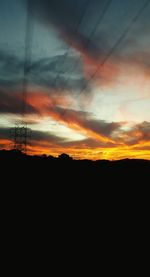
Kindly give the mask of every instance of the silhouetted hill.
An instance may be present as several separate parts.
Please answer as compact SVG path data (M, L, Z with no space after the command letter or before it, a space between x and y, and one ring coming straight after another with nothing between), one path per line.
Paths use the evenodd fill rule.
M56 222L61 217L63 227L64 216L68 214L67 222L70 223L70 219L74 216L78 215L79 223L83 221L86 214L87 222L89 217L95 219L95 223L101 221L101 216L105 217L106 222L110 216L113 225L114 217L118 213L118 225L127 213L131 223L135 215L144 214L148 210L149 198L149 189L150 161L144 160L128 160L114 161L100 160L96 161L84 160L74 160L70 158L65 154L57 158L51 156L47 157L45 155L39 156L27 156L19 152L2 150L0 153L0 168L1 178L0 186L1 198L4 210L8 215L11 213L13 219L15 214L19 214L18 223L24 215L28 214L28 217L32 223L36 215L37 223L40 216L48 225L51 220L51 216L55 217ZM141 208L143 211L141 214Z
M104 185L106 181L110 181L112 183L117 182L121 183L128 182L135 182L140 181L144 183L148 182L150 171L150 161L146 160L130 159L125 159L117 161L99 160L95 161L87 160L74 160L66 154L62 154L57 158L50 156L43 155L41 156L27 156L20 152L13 150L9 151L1 150L0 153L1 173L5 175L5 179L11 177L13 181L17 180L17 176L21 175L20 180L22 181L28 178L30 180L34 183L39 181L44 184L48 183L47 184L59 182L59 184L65 183L69 183L71 184L75 182L77 185L85 183L91 182L91 184L103 184Z

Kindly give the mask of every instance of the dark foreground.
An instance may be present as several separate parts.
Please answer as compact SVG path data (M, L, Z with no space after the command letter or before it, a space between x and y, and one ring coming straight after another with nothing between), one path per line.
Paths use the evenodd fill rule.
M122 252L126 255L132 255L131 262L135 251L139 257L140 245L147 245L147 240L145 235L148 231L149 191L150 161L138 160L123 160L114 162L104 161L98 161L94 162L86 160L82 161L75 161L64 155L59 158L47 157L33 157L27 156L11 151L0 151L1 175L0 191L1 199L1 216L5 219L0 221L5 234L1 236L5 244L6 251L7 251L6 242L8 242L13 257L15 248L18 241L19 248L18 252L22 260L21 250L27 249L28 256L32 255L32 261L34 250L37 256L42 248L41 252L45 260L45 248L51 251L55 258L55 251L61 258L66 256L64 249L70 254L74 251L83 254L86 250L89 256L89 249L93 249L97 255L96 249L100 250L105 260L107 256L116 257L117 252L122 262L123 257Z
M150 161L146 160L134 160L126 159L117 161L97 160L99 161L81 160L74 160L68 156L63 153L59 158L55 158L51 156L27 156L19 152L13 151L0 150L0 156L1 172L4 177L4 181L10 178L12 183L23 183L24 181L31 184L36 184L39 182L45 186L46 184L53 185L58 182L60 186L61 185L66 183L71 184L75 183L77 185L84 185L89 183L93 184L101 184L104 186L107 181L109 181L109 184L116 182L121 184L126 182L129 183L143 182L140 184L149 184L150 170Z
M53 216L58 223L61 217L61 223L60 230L64 223L64 219L67 214L67 222L73 221L76 216L81 223L87 218L87 222L94 218L95 222L100 222L103 216L107 222L111 218L113 227L114 218L118 214L117 222L124 221L125 215L131 223L137 218L145 216L149 208L150 161L144 160L123 160L111 162L103 160L95 161L84 160L80 161L73 160L64 154L60 158L48 157L26 156L20 153L13 151L6 151L4 150L0 152L0 171L1 169L0 189L1 201L4 214L7 212L6 220L11 213L12 217L19 214L19 218L18 223L27 214L32 223L36 217L38 222L40 218L49 224Z

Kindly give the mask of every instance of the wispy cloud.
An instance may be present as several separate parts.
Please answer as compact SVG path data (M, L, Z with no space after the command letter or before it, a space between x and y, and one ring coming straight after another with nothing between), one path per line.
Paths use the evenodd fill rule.
M64 55L55 55L57 56L44 58L37 61L32 62L27 69L28 73L28 82L29 86L39 86L43 88L51 90L55 89L65 93L65 92L69 92L73 93L80 91L84 86L89 87L88 81L84 75L82 66L82 62L77 57L73 56L68 56L65 60ZM10 53L6 53L0 50L0 87L3 88L12 88L10 89L21 87L23 80L23 73L24 61L15 56L11 55ZM70 75L70 69L74 64L78 64L72 75Z
M23 102L24 102L22 98L21 98L19 93L11 93L7 91L0 90L0 114L9 114L7 113L16 114L21 114L22 112ZM31 114L36 114L37 112L37 111L34 107L29 104L26 104L26 113Z

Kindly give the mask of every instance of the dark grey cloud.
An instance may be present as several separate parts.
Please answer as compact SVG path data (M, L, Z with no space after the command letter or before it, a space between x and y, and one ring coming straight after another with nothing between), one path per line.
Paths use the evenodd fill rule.
M13 92L0 90L0 114L9 114L7 113L16 114L20 114L22 113L23 101L19 95ZM27 103L26 104L26 110L25 112L29 114L36 114L39 112L36 109Z
M66 140L62 137L60 137L53 134L49 132L40 131L36 130L32 130L32 133L31 140L36 141L45 141L50 142L56 144L61 144Z
M28 81L29 85L33 86L37 85L50 90L59 90L63 92L68 91L72 91L76 92L82 90L82 88L86 86L88 91L89 86L88 82L84 76L83 77L83 72L82 65L80 61L76 56L69 56L65 59L64 55L56 55L58 56L44 58L37 61L33 61L27 69L28 73ZM21 88L23 80L23 69L24 65L23 61L7 52L0 51L0 88L17 89ZM75 64L77 64L76 68L72 74L70 74L70 68Z
M47 142L48 144L52 144L56 146L63 146L67 145L66 140L65 138L55 135L50 132L39 131L37 130L33 130L29 128L28 129L28 130L31 135L29 139L29 145L35 146L38 145L42 144L42 142ZM13 140L13 136L12 136L14 128L6 128L0 127L0 139L6 139Z
M17 88L18 87L19 88L21 84L21 80L12 80L4 79L0 78L0 88L3 89L10 89L10 87L12 91L13 90Z
M72 56L68 56L65 59L65 55L58 55L58 56L47 58L45 58L33 63L30 67L31 77L31 82L47 88L50 88L63 91L70 90L74 91L78 91L81 90L86 84L88 90L89 87L88 80L84 77L83 72L82 64L78 57ZM77 65L75 69L71 75L70 69L74 66L74 65L78 64Z
M47 72L62 73L66 73L66 71L69 71L70 67L76 63L77 61L80 62L80 60L78 60L76 56L71 55L66 58L65 62L64 63L65 53L64 55L62 54L63 55L58 55L51 57L46 57L31 64L30 68L29 68L31 72ZM82 64L80 63L78 63L78 68L76 68L76 75L79 75L81 72L82 74Z
M10 128L4 128L0 127L0 139L10 139Z
M89 138L85 139L76 141L67 141L63 143L63 146L66 147L71 147L75 149L77 148L77 149L81 148L79 149L94 149L99 147L100 148L104 148L115 147L117 146L117 142L116 144L109 142L104 143L104 142L99 141L93 138Z
M85 129L93 132L100 135L107 137L111 137L112 133L118 131L122 125L122 123L114 122L110 122L110 123L103 120L96 120L92 118L92 114L91 114L87 112L80 111L76 111L71 109L65 109L61 107L54 107L54 110L51 112L57 115L59 115L60 119L64 121L64 122L73 123L74 123Z
M117 130L113 136L114 140L119 143L119 142L123 142L128 145L130 146L138 144L140 142L146 142L150 141L150 122L145 121L138 124L133 125L130 129L126 131L127 130L120 129L122 130ZM137 147L140 148L140 145ZM141 147L143 147L142 145Z
M23 74L23 61L22 61L16 56L0 49L0 89L8 89L8 91L12 91L13 90L18 89L22 86Z
M134 130L139 131L139 132L141 135L141 136L140 140L149 141L150 141L150 122L145 121L139 124L135 125Z
M149 15L150 9L150 5L144 1L139 0L133 1L128 0L124 1L116 0L111 1L111 0L60 0L31 0L33 14L48 26L53 25L64 40L70 45L80 51L85 51L87 55L94 57L97 59L104 55L107 55L116 44L118 40L119 47L127 53L127 48L130 47L130 41L134 42L138 41L144 33L148 34L150 30L150 19ZM120 42L120 37L125 33L125 34ZM116 48L117 52L120 51L117 46ZM133 19L133 23L129 24Z
M111 136L112 133L117 130L122 126L120 125L122 124L113 122L109 123L103 120L94 120L90 119L92 120L87 120L85 123L85 127L86 127L91 130L98 134L101 134L108 137Z
M17 56L11 54L2 50L0 50L0 73L1 77L2 75L6 76L7 75L12 77L17 75L21 73L22 71L23 73L23 61L19 60Z
M96 39L89 40L91 29L90 24L96 24L95 19L99 18L99 17L103 12L103 10L109 1L101 0L60 0L62 1L56 0L31 0L32 8L32 13L38 18L47 25L52 24L58 31L64 40L68 41L68 43L74 45L75 48L84 49L94 57L98 57L101 53L101 49L99 41ZM82 22L83 18L85 24L83 29L82 26Z

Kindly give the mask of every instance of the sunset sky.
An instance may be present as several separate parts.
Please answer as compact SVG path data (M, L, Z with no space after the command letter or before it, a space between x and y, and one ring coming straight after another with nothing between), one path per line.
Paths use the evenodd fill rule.
M22 119L27 123L32 132L28 147L28 154L47 154L57 156L64 152L77 159L108 159L112 160L126 158L139 158L150 159L150 0L35 0L30 0L30 30L27 35L27 1L23 0L0 0L0 149L10 149L12 142L10 135L10 128L14 127L16 123L21 123ZM25 56L26 46L29 48L27 70L28 91L26 101L25 116L22 115L23 99L23 87ZM26 35L30 38L26 45Z

